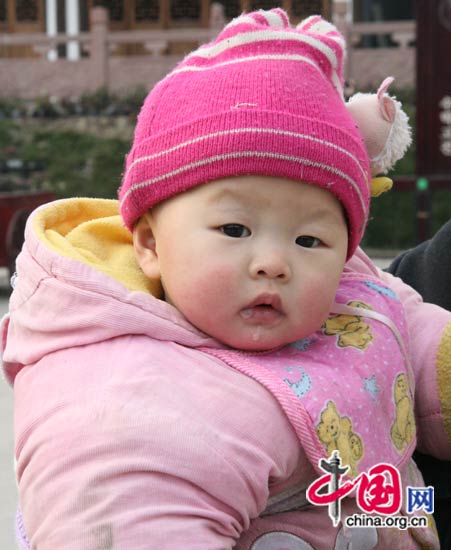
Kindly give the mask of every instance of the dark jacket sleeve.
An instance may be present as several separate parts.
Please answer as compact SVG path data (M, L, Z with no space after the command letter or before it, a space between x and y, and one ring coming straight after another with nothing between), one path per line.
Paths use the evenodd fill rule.
M399 277L421 294L424 301L433 303L451 311L451 219L437 233L432 239L421 244L416 247L405 252L396 258L390 265L387 270L394 275Z

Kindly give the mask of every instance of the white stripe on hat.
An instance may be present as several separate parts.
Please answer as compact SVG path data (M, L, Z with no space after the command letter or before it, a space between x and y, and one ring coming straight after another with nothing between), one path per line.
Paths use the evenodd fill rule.
M333 24L325 20L321 16L315 15L317 16L311 16L304 20L296 26L297 30L309 32L322 35L337 42L342 49L346 48L345 47L345 42L344 38Z
M287 26L285 21L281 16L280 14L275 11L267 11L261 10L257 12L257 13L265 18L269 25L273 27L281 28L285 28Z
M336 26L322 18L322 17L318 15L310 16L299 23L296 27L297 30L303 30L301 31L311 32L329 37L337 36L341 36L336 27Z
M339 96L343 98L343 87L340 79L338 75L335 71L333 71L331 76L332 80L332 82Z
M260 18L264 18L269 25L279 28L286 28L291 26L285 12L282 9L276 8L271 10L260 10L247 14L244 13L227 24L225 30L241 24L250 24L255 26L255 24L262 25Z
M338 151L351 159L361 172L363 178L366 180L367 176L358 159L347 150L339 146L333 142L329 142L319 138L306 134L302 134L294 132L269 128L256 128L251 127L247 128L240 128L216 132L185 141L170 148L153 154L136 158L128 168L124 177L124 181L135 166L141 163L160 157L189 146L194 145L203 141L223 136L247 133L280 135L284 136L297 138L318 143Z
M237 58L217 63L206 65L188 65L177 68L170 73L166 78L172 77L172 75L184 72L193 72L204 71L243 62L249 62L265 60L288 61L296 61L308 63L316 69L320 73L322 77L329 81L328 78L320 67L310 58L295 54L290 54L286 55L282 54L263 54L254 56L244 57ZM334 86L341 98L343 95L343 90L339 76L333 69L331 77Z
M131 185L121 200L122 204L127 200L130 195L140 189L167 179L171 178L189 170L201 167L219 161L224 161L234 159L254 157L259 158L270 158L299 163L324 170L340 177L347 181L353 188L359 199L366 224L368 216L367 209L361 193L358 184L344 172L332 166L304 158L276 153L257 151L240 151L240 152L217 155L188 164L154 178Z
M284 61L282 60L293 61L302 61L307 63L316 68L319 72L325 76L322 70L311 58L296 54L262 54L260 55L256 55L236 58L221 62L207 65L188 65L177 68L171 72L168 76L179 73L193 71L191 72L208 70L237 63L250 61L271 60Z
M283 41L296 41L308 44L319 51L326 56L334 69L337 69L338 63L336 55L332 48L320 40L311 36L294 32L289 32L273 31L269 29L268 30L243 32L231 37L228 37L207 47L202 47L190 54L185 58L184 62L196 57L211 59L217 56L231 48L260 42Z

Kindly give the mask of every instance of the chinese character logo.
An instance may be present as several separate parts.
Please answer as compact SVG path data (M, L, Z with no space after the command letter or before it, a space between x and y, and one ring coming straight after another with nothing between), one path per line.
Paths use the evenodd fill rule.
M382 515L393 515L400 511L402 500L401 478L398 469L389 464L381 463L374 466L367 472L363 472L354 479L341 484L341 478L348 470L347 466L341 468L341 461L338 451L334 451L329 460L321 459L318 466L326 473L313 482L307 490L307 498L313 505L329 505L328 513L335 527L340 522L340 500L355 490L356 494L356 502L360 509L367 513L375 512Z
M410 514L416 511L424 510L427 513L433 514L434 510L434 489L431 485L427 487L407 487L407 512Z

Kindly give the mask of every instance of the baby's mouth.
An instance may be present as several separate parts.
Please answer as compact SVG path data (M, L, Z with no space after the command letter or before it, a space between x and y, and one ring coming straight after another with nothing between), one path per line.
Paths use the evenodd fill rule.
M260 295L248 305L240 311L240 315L244 320L252 323L265 324L271 324L280 319L284 315L279 295L267 294Z

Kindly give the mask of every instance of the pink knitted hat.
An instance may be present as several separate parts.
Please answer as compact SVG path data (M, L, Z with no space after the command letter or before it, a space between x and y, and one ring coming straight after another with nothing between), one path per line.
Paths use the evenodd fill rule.
M138 218L155 204L198 185L221 178L242 175L262 175L282 177L313 184L329 190L340 200L346 212L349 230L348 257L352 255L362 236L368 217L371 175L368 156L362 136L342 99L344 40L335 27L318 16L310 17L295 28L291 27L286 13L280 9L243 14L228 24L214 41L201 47L186 57L167 77L157 84L147 97L138 118L133 146L128 156L122 186L119 192L121 214L127 227L131 229Z

